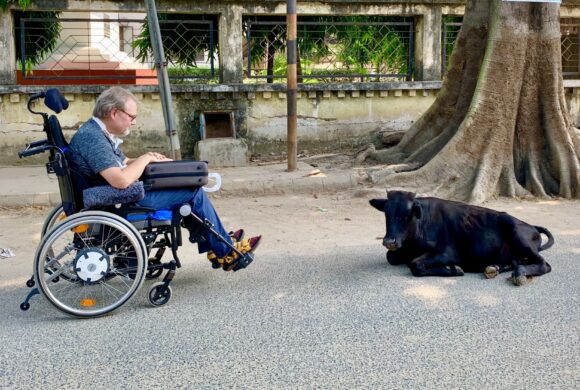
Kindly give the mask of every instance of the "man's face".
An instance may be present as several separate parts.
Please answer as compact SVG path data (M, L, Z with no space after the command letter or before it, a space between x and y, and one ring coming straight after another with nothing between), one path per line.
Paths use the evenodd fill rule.
M120 109L114 108L111 112L112 125L108 126L108 131L112 134L118 136L125 136L129 135L130 131L130 127L136 123L137 113L137 106L136 102L130 99L125 103L125 109Z

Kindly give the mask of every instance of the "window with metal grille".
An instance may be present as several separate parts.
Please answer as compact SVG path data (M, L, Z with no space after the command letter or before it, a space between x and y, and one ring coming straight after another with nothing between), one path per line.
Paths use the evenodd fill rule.
M444 15L442 21L442 46L442 62L441 60L442 68L442 75L445 74L449 66L449 61L460 29L462 24L463 16L458 16Z
M157 84L156 68L148 32L148 24L144 14L112 14L90 18L77 18L75 13L15 12L15 38L18 52L16 68L18 72L17 80L19 84L51 85L55 84ZM217 15L159 14L159 21L169 76L174 83L203 82L217 82L216 66L217 60Z
M579 59L580 55L579 48L579 42L580 36L579 32L580 26L580 19L561 18L561 40L562 62L562 72L564 78L580 78L580 63Z
M299 16L297 24L298 82L336 82L406 80L411 80L413 71L414 31L414 19L402 17L372 16ZM244 52L245 74L248 80L259 79L272 82L276 79L286 79L286 19L281 16L247 16L243 18L244 34Z

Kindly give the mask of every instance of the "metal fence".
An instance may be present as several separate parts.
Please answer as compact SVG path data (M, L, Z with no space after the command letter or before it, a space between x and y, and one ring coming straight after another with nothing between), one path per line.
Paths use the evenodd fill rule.
M334 82L411 80L413 71L414 31L414 20L391 20L377 21L377 18L363 17L340 18L336 17L305 18L298 21L297 40L299 82ZM264 20L268 17L255 17L244 20L245 40L245 74L248 79L267 79L269 83L276 79L284 79L286 75L286 22L282 20Z
M116 19L30 18L22 17L16 28L16 36L19 53L17 66L22 80L38 80L72 82L76 80L102 82L106 80L117 80L112 83L132 83L131 80L150 80L134 82L138 84L155 83L156 77L155 64L148 35L142 33L147 27L146 19ZM215 40L216 32L214 20L188 20L160 19L159 23L170 78L176 82L190 80L200 80L208 82L216 78L217 46Z
M563 18L560 20L561 32L562 73L564 78L571 79L580 78L580 19ZM444 17L442 31L442 73L444 75L449 65L449 60L457 37L462 24L462 17Z
M561 21L561 40L562 62L562 72L564 78L578 78L580 75L580 60L579 62L580 53L579 49L580 45L580 36L579 32L580 28L580 19L563 19Z

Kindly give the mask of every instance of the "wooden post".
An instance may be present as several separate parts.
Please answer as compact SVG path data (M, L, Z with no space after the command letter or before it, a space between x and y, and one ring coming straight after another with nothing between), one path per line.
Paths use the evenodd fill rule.
M293 171L297 170L297 23L296 0L287 0L287 62L288 66L287 71L287 131L288 153L288 171Z

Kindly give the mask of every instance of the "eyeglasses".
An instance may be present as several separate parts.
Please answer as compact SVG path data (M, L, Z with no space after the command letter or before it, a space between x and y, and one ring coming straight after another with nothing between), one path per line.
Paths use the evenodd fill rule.
M118 110L122 112L128 116L131 120L131 121L135 121L137 117L137 115L132 115L128 113L122 109L117 108L119 109Z

